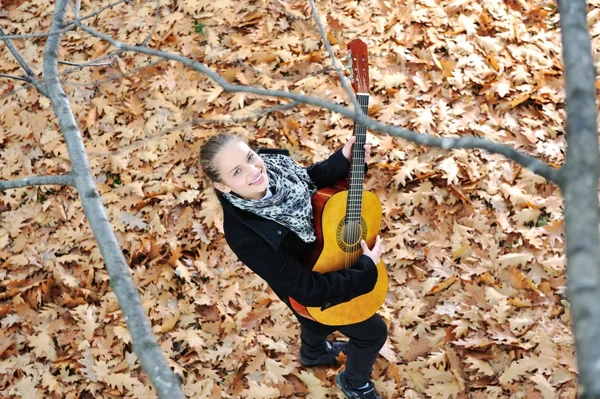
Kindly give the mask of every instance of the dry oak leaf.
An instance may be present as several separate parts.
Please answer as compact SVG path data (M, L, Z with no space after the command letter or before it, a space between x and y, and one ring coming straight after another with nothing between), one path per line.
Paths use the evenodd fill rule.
M487 376L491 376L495 374L493 369L488 362L484 361L472 356L467 356L465 360L466 362L472 364L467 368L471 369L476 370L477 373L481 373Z
M116 388L119 392L123 393L125 389L125 391L131 391L134 386L142 384L137 378L132 377L128 374L111 372L102 379L106 383L110 386Z
M533 259L534 255L530 253L512 253L499 256L496 261L497 264L502 267L509 267L524 266Z
M259 335L257 339L260 344L264 346L269 350L273 350L280 353L287 353L289 349L288 345L284 340L275 341L272 339L263 335Z
M440 371L441 378L437 377L434 379L439 380L442 382L430 384L424 391L430 398L435 399L455 399L462 390L460 384L456 380L453 374L449 372L444 372Z
M100 325L96 319L96 307L92 305L86 305L88 304L78 306L72 310L71 309L71 314L79 321L78 325L84 333L84 338L89 341L93 339L95 331Z
M541 392L544 399L554 399L558 398L558 394L546 378L540 372L529 378L536 383L536 388Z
M507 386L513 381L518 380L530 371L539 368L539 359L536 357L525 357L517 361L512 362L510 366L505 369L504 373L500 376L499 381L502 385Z
M420 162L417 157L409 159L403 165L396 173L393 178L397 184L406 185L406 179L416 176L416 172L427 173L431 167L430 163Z
M276 384L286 381L284 376L290 374L296 367L292 364L284 365L284 364L276 360L269 358L265 358L265 382L272 382Z
M40 391L36 388L37 382L33 377L28 376L23 378L18 381L15 387L19 397L24 398L36 398L40 397ZM14 393L16 390L10 390Z
M256 383L255 381L249 379L248 384L249 388L242 391L242 397L250 399L273 399L280 398L280 391L278 388Z
M54 375L50 372L50 368L48 366L42 376L42 378L41 385L48 389L49 392L54 392L52 393L60 394L61 392L61 385Z
M192 190L188 190L180 193L177 199L177 203L179 204L190 203L194 202L198 197L200 193L200 191L193 189Z
M56 360L56 350L51 336L44 329L36 336L28 336L29 346L32 348L34 353L40 358L46 358L49 360Z
M307 399L319 399L327 397L327 389L322 386L322 381L313 374L305 371L301 371L300 374L295 374L307 387L310 393L307 395Z
M148 226L144 219L138 216L129 213L124 211L119 211L119 220L125 224L132 229L137 227L141 230L145 230Z
M448 157L439 163L437 167L443 171L442 177L446 179L448 184L458 184L458 174L460 171L457 163L452 157Z

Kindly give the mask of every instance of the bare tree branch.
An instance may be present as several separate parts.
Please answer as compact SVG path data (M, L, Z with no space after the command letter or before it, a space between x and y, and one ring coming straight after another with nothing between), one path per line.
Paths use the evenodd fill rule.
M23 81L29 83L30 83L30 80L26 78L22 77L15 76L11 75L4 74L0 74L0 77L17 80Z
M59 82L58 63L58 51L62 35L53 34L47 39L44 54L44 73L48 94L65 140L74 174L74 183L80 196L84 212L96 239L110 277L111 287L117 298L132 339L133 348L145 373L149 376L159 398L170 398L179 399L184 397L179 380L168 365L152 331L128 266L96 188L93 174L90 167L82 137L67 97ZM63 27L67 0L57 0L50 33L57 33Z
M303 103L318 106L346 116L372 131L377 131L402 138L422 145L440 147L444 149L459 148L480 148L492 153L497 153L514 160L535 173L558 185L559 176L558 169L553 168L536 158L518 151L512 147L482 138L471 136L465 136L458 138L441 138L426 134L421 134L401 128L380 123L365 115L355 114L353 110L332 103L324 100L295 93L231 84L205 65L197 61L182 56L148 48L143 46L134 46L122 43L98 31L83 24L79 24L82 30L107 41L116 47L128 51L132 51L162 57L166 59L177 61L208 76L227 92L244 92L264 96L286 98Z
M270 113L293 108L300 104L297 102L291 102L293 103L284 104L257 111L251 115L239 118L215 119L199 118L191 120L163 130L155 134L114 151L92 152L88 155L91 157L103 157L119 155L126 153L164 135L183 128L189 126L201 124L228 124L248 122L264 116Z
M81 0L75 0L74 12L74 16L76 20L80 20L79 15L81 7Z
M596 77L586 15L586 0L558 0L565 76L567 121L566 126L567 151L565 164L561 169L561 188L565 203L565 222L568 287L567 292L572 308L577 355L579 381L582 388L580 399L600 399L600 345L600 305L600 268L598 264L600 257L598 226L600 222L600 215L598 209L598 183L599 173L596 95L594 82Z
M277 76L270 73L266 71L261 71L255 67L251 65L247 64L242 60L237 59L239 60L233 61L237 64L249 70L258 75L268 76L269 78L282 80L293 81L297 79L297 76ZM327 66L303 76L316 76L320 74L323 74L332 70L336 70L331 66Z
M337 66L336 58L333 50L329 42L325 31L320 19L314 0L310 0L310 4L314 19L318 27L319 33L330 56L332 64L337 73L343 88L347 92L356 112L359 114L363 114L362 108L358 102L353 90L348 83L348 81L342 70Z
M67 185L74 186L74 180L73 176L70 172L69 174L59 175L37 176L28 177L14 180L6 181L0 181L0 192L10 189L25 187L29 186L52 185Z
M87 15L80 18L80 21L82 21L93 17L101 13L107 9L111 8L122 3L129 3L129 1L127 0L119 0L105 6L98 10L92 13ZM65 27L69 27L75 23L75 21L72 21L65 24Z
M142 46L146 46L156 31L160 16L160 0L156 0L156 8L154 24L153 25L151 31L146 37L141 44Z
M78 82L68 81L63 82L63 85L68 86L78 86L82 87L97 86L110 81L131 75L142 70L161 63L167 61L162 58L158 60L139 67L128 71L127 72L109 76L108 78L95 81L87 83L82 83ZM85 64L81 66L86 66Z
M11 53L15 58L19 64L25 71L28 76L35 78L36 76L35 72L31 69L27 63L22 57L14 45L10 41L6 36L4 32L0 26L0 39L2 39Z
M86 67L95 67L111 65L114 61L114 58L110 61L97 63L88 63L86 64L76 63L68 61L63 61L59 60L58 63L61 64L78 67L80 69Z
M59 77L65 76L81 69L81 68L97 62L107 58L110 58L119 54L123 52L122 50L117 50L117 51L101 56L87 63L84 63L77 67L70 68L66 70L59 73ZM35 84L30 82L26 85L15 89L0 96L0 100L5 98L22 90L27 89L31 85ZM36 81L42 85L46 83L46 79L40 79ZM143 69L144 67L138 68Z
M18 35L4 35L1 39L8 40L18 40L36 38L45 37L49 37L63 34L63 33L71 31L75 29L74 27L69 27L71 28L61 29L54 32L46 33L34 33Z
M8 39L4 33L1 27L0 30L0 39L2 39L11 53L25 72L28 78L22 77L18 79L28 83L34 85L41 94L47 96L45 88L41 82L37 78L36 74L27 63L16 48L12 42Z

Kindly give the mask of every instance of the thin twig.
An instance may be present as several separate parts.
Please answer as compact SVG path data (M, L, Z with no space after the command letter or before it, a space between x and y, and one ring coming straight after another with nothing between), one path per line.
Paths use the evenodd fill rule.
M102 60L108 58L121 54L124 51L120 50L117 50L111 53L106 54L98 58L87 63L82 64L84 67L88 65ZM34 83L29 83L4 94L0 96L0 100L5 98L22 90L27 89L30 85L34 85ZM81 69L81 67L73 67L59 73L59 77L65 76ZM55 77L49 77L51 78L37 80L41 87L49 80Z
M0 192L10 189L26 187L30 186L53 185L65 185L74 186L74 181L73 177L70 173L68 174L58 175L38 176L34 176L13 180L4 181L0 181Z
M51 32L43 33L36 33L17 35L5 35L1 38L4 40L17 40L34 38L47 37L58 35L74 30L74 27L66 28Z
M42 95L47 96L47 93L44 85L37 78L36 74L21 55L12 42L9 39L8 40L1 27L0 29L0 39L2 39L11 53L25 72L27 76L19 79L27 83L27 84L18 89L26 87L33 84Z
M167 61L162 58L158 60L128 71L124 73L116 74L118 75L112 75L107 78L100 80L87 83L83 83L70 81L66 81L62 82L64 86L86 87L93 86L97 86L119 78L126 77L142 70L161 63Z
M348 83L347 79L344 74L342 70L337 66L336 58L333 50L327 38L323 25L321 24L320 17L317 10L315 5L314 0L310 0L310 4L315 22L316 22L320 35L331 58L332 64L338 75L343 88L348 94L355 109L358 114L363 113L362 109L359 103L353 90Z
M75 0L74 15L76 20L79 20L79 15L81 7L81 0Z
M82 21L93 17L99 14L105 10L125 2L129 2L126 0L119 0L115 2L107 5L96 11L92 13L82 17L80 20ZM75 23L75 21L72 21L65 24L65 27L69 27Z
M90 63L84 64L76 63L68 61L60 61L59 59L58 63L61 64L78 67L80 69L86 67L94 67L110 65L114 62L114 58L110 61L101 63Z
M198 118L190 120L163 130L153 135L148 136L142 140L138 141L114 151L94 152L89 153L89 157L104 157L120 155L142 146L147 143L164 135L183 128L200 124L237 124L252 121L271 113L296 107L299 103L295 101L290 103L267 108L257 111L248 116L239 118L219 119Z
M10 41L6 36L4 32L0 26L0 39L2 39L8 48L11 53L15 58L19 64L25 71L28 76L35 78L36 76L35 72L31 69L27 63L20 54L14 45Z
M15 76L4 74L0 74L0 77L6 78L13 79L26 82L29 83L29 81L27 78Z
M237 64L253 72L258 75L264 76L268 76L269 78L281 80L293 81L298 78L295 76L277 76L260 70L253 66L246 63L243 60L240 59L233 61ZM316 76L327 72L335 69L331 66L327 66L303 76L301 77L312 76Z
M160 16L160 0L156 0L156 7L155 18L153 26L150 33L147 36L143 41L141 45L146 46L156 31Z

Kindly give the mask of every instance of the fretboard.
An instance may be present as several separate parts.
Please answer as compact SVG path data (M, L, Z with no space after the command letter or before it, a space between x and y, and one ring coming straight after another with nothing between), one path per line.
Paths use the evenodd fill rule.
M366 127L356 123L355 122L353 135L357 138L353 145L352 157L349 176L347 212L346 219L348 222L361 220L362 206L362 195L364 179L364 170L365 156L364 145L366 141ZM367 114L368 108L369 95L358 93L357 99L364 113Z

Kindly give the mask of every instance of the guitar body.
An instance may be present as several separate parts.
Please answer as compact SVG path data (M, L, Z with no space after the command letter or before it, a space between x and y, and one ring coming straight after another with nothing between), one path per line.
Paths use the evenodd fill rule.
M323 273L339 270L351 266L362 253L359 242L363 238L371 248L379 232L382 216L382 204L374 193L363 191L363 208L361 224L349 227L360 229L360 233L349 243L344 236L345 220L348 191L339 187L320 189L312 196L313 215L317 238L305 262L306 266L313 271ZM348 325L363 321L375 314L385 300L388 288L388 278L385 266L381 260L377 266L378 272L378 278L374 289L370 292L356 297L346 302L321 310L321 307L306 307L290 298L291 306L301 315L325 325Z
M352 147L351 163L348 179L344 182L335 186L319 190L312 196L313 214L313 223L316 231L317 239L308 253L304 263L310 270L321 273L336 271L352 266L363 252L359 242L364 239L370 249L375 244L382 218L382 206L376 194L363 190L365 154L364 145L366 141L366 127L355 124L354 129L355 142ZM370 292L342 303L331 306L327 304L323 307L306 307L290 297L290 303L294 310L302 316L325 325L339 326L357 323L365 320L375 314L385 300L388 287L388 279L385 265L380 261L377 266L378 278L374 289ZM359 39L355 39L347 45L350 52L352 86L357 96L357 103L365 114L368 114L368 81L368 57L366 44Z

